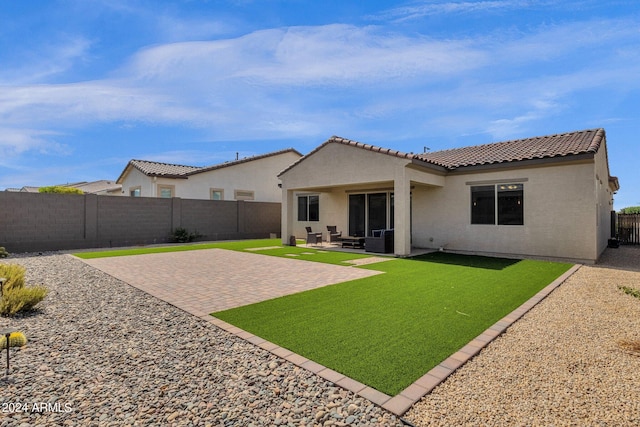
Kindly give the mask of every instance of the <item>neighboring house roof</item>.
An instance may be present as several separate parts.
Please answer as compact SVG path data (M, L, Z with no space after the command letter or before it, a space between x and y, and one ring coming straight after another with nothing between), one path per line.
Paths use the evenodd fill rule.
M77 183L75 184L65 185L63 186L76 188L82 190L86 194L94 194L98 193L119 191L121 189L121 185L117 184L113 181L109 180L97 180L99 181Z
M129 162L127 166L116 182L120 182L123 177L131 168L135 168L147 176L151 176L175 178L181 178L187 173L200 169L202 167L180 165L134 159Z
M269 153L255 156L254 156L210 166L203 167L172 164L158 162L139 160L131 160L120 175L116 182L121 183L127 173L134 167L144 174L148 176L153 176L169 178L186 179L191 175L228 167L243 163L292 152L300 156L303 155L293 148L289 148Z
M273 152L255 156L243 158L238 160L225 162L221 164L205 167L198 169L198 170L187 173L187 175L192 175L209 171L228 167L237 165L243 163L259 160L265 158L283 154L291 152L301 157L303 155L293 148L285 149Z
M97 181L89 182L85 181L54 185L58 187L68 187L80 189L86 194L93 194L105 192L113 192L121 190L121 185L117 184L113 181L109 180L99 180ZM31 186L25 186L20 189L11 188L4 191L38 193L41 187Z
M40 187L28 186L24 186L20 189L20 193L21 192L38 193Z
M396 157L410 159L429 165L434 165L449 171L463 167L485 165L559 157L565 157L582 154L596 153L605 137L604 128L587 130L544 136L507 141L420 154L406 153L362 143L344 138L334 136L280 173L281 175L328 144L335 143L347 145Z

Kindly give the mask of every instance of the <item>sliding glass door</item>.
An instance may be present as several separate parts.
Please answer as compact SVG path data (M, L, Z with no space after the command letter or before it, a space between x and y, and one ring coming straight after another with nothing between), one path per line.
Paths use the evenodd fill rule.
M368 218L367 235L372 236L372 230L387 229L387 201L388 193L372 193L367 195L368 209L367 208Z
M353 194L349 195L349 235L354 236L368 236L372 235L372 230L386 229L393 228L393 193L384 192L381 193Z
M366 203L365 194L354 194L349 196L349 235L361 237L365 236L366 222L365 218L366 216Z

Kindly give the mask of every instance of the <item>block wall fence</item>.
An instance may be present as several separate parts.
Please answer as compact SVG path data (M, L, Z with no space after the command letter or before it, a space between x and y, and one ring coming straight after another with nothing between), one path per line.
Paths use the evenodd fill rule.
M144 245L170 242L170 235L175 228L182 227L191 232L197 232L203 236L197 240L226 240L270 237L273 233L280 235L281 223L281 204L268 202L196 200L175 198L169 199L87 195L0 192L0 246L4 246L10 253L31 252Z

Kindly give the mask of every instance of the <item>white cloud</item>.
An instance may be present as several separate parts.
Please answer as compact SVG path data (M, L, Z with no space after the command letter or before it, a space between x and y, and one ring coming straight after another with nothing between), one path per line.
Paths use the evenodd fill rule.
M17 53L15 58L10 61L3 61L4 65L0 70L0 85L23 85L43 82L52 77L62 74L87 58L92 44L90 40L82 37L67 37L60 41L46 44L28 52ZM12 66L11 62L17 62L18 66Z
M476 13L481 12L529 8L540 3L539 1L525 0L487 0L485 1L475 1L445 2L435 3L432 1L424 2L426 1L415 2L409 5L390 9L370 18L377 20L390 20L394 22L417 19L427 16L450 14Z
M366 84L372 81L383 81L395 79L409 79L418 76L439 78L475 68L485 63L485 54L473 48L470 40L442 41L419 37L409 37L386 32L376 27L357 27L345 25L329 25L318 27L296 27L258 31L239 38L215 41L178 43L160 46L144 50L133 59L130 71L140 79L174 80L178 76L212 84L234 80L249 84L328 85Z
M285 28L257 31L241 37L213 41L173 43L142 49L107 79L65 84L3 86L0 91L0 116L14 135L3 140L4 153L40 149L56 137L49 129L84 128L96 123L158 123L200 128L212 139L264 139L308 137L353 130L370 131L373 122L403 122L407 116L427 123L442 119L436 126L451 126L462 132L489 132L497 137L508 135L564 110L571 95L601 87L624 91L640 88L639 36L629 20L576 23L561 27L546 26L528 34L514 36L497 32L477 39L436 39L392 33L380 27L339 25ZM80 42L75 49L70 46L59 58L75 58L87 48ZM402 132L421 132L420 123L413 123L414 130L402 128ZM603 46L602 39L620 47L613 51Z

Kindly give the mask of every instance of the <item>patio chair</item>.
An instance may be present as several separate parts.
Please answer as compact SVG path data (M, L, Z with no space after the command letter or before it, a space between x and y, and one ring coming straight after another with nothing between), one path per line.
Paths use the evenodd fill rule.
M387 230L372 230L372 236L366 237L365 242L365 252L386 253L392 253L394 250L394 229L389 229Z
M342 234L342 231L338 232L337 230L337 226L327 226L328 235L328 239L329 243L338 242Z
M322 244L322 232L313 232L311 227L308 226L304 228L306 228L307 234L306 243L307 245L312 244Z

